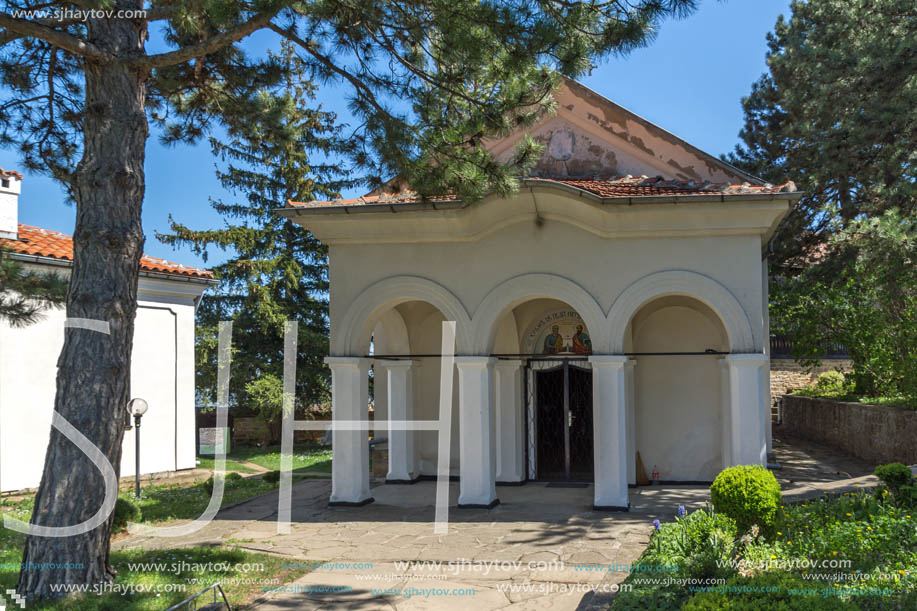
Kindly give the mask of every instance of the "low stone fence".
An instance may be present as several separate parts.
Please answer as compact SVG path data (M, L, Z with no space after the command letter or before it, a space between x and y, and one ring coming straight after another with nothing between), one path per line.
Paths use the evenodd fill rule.
M894 407L878 406L791 395L783 395L782 400L782 429L791 435L828 445L874 464L901 462L908 465L917 464L917 411Z
M770 385L772 404L772 419L775 423L778 418L777 404L780 397L789 392L809 386L815 383L819 375L828 371L850 371L853 363L848 359L826 359L822 361L822 365L810 371L791 358L773 357L770 360Z

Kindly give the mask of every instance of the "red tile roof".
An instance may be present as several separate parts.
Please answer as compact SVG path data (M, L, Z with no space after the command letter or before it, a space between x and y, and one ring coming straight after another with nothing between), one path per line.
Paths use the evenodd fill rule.
M72 236L61 233L19 223L18 228L19 239L0 239L0 246L21 254L45 257L67 261L73 261L73 241ZM210 271L167 261L162 259L143 255L140 264L141 271L199 279L212 279L214 274Z
M720 183L668 180L662 177L605 176L605 175L583 178L553 177L529 177L525 181L562 184L588 192L603 198L629 198L671 196L771 194L796 191L795 183L790 182L780 185L765 184L761 185ZM421 198L413 191L405 190L395 194L370 195L359 198L309 202L287 202L292 207L313 208L325 206L353 206L379 204L395 204L420 202ZM435 201L456 201L457 197L452 194L432 199Z
M10 170L6 170L0 167L0 178L5 178L14 177L21 181L23 179L23 175L19 172Z

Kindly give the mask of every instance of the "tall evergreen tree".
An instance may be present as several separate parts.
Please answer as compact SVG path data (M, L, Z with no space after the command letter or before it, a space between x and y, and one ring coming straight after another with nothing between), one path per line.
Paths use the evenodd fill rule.
M806 195L784 223L774 243L773 263L799 265L806 254L846 227L849 221L866 216L877 217L893 207L910 217L917 213L917 92L913 79L917 71L917 5L911 0L810 0L792 2L790 19L779 18L773 33L768 35L768 72L754 84L750 95L743 100L746 123L740 134L742 143L726 160L774 182L792 179Z
M227 161L216 173L223 187L242 197L244 202L211 201L213 208L225 218L225 227L200 231L171 220L171 233L156 235L162 241L173 246L187 245L206 260L211 249L226 251L229 258L212 269L221 284L205 297L198 311L197 390L206 400L215 398L217 373L215 342L219 320L233 320L236 328L247 330L235 338L230 394L237 405L273 405L270 401L255 400L251 395L262 387L250 386L263 376L274 382L283 376L283 332L285 320L299 320L296 405L310 406L328 399L328 373L322 359L328 351L327 289L327 249L303 228L272 212L289 202L338 197L340 190L354 185L339 160L353 152L334 114L310 106L316 89L289 43L278 60L285 77L272 88L254 92L227 116L227 137L209 139L215 158ZM279 414L270 409L275 421Z
M794 336L795 356L806 364L816 364L825 344L840 341L848 347L854 366L847 379L855 393L870 396L901 393L917 397L917 386L912 382L917 367L911 355L917 347L913 324L917 313L917 277L912 273L917 202L917 7L911 0L812 0L792 2L790 19L780 18L769 38L768 73L761 77L743 102L746 124L740 134L742 143L727 160L774 182L792 179L805 194L779 228L772 248L772 329Z
M196 141L233 109L236 100L283 77L281 65L248 57L238 41L264 28L291 42L316 79L344 83L350 90L352 111L360 123L351 139L359 148L354 161L378 184L383 176L402 175L423 194L451 191L469 200L489 191L505 192L515 187L514 168L496 163L479 144L483 138L533 122L550 104L556 69L573 77L586 71L594 59L610 53L624 53L651 40L660 18L692 9L693 0L637 0L630 2L538 0L324 0L193 1L153 0L149 8L140 0L57 2L4 0L0 20L0 144L18 147L28 169L46 172L60 181L77 204L73 265L67 301L67 316L108 322L109 334L68 327L58 366L55 412L82 432L117 469L125 427L139 264L144 238L140 217L145 192L144 164L150 119L163 130L165 141ZM111 581L114 573L107 558L112 520L78 536L58 538L27 537L18 591L31 598L64 596L50 584L93 584ZM51 528L82 523L97 513L104 481L92 462L53 428L32 521ZM41 15L34 10L73 9L81 14ZM70 562L83 568L39 570L27 567L66 566ZM535 149L530 142L518 155L523 162ZM147 53L147 41L152 35L159 53Z
M65 279L55 273L41 273L26 271L21 263L12 259L8 250L0 246L0 320L4 320L14 327L28 326L40 320L42 311L52 307L61 307L66 300L67 284Z

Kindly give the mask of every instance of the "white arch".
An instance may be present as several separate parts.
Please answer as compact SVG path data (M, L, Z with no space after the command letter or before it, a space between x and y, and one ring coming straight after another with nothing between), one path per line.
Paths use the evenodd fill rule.
M440 310L447 320L456 322L456 354L466 354L471 345L469 340L471 321L464 307L455 295L443 286L425 278L413 276L394 276L379 281L369 287L353 300L340 322L332 330L331 354L335 356L351 356L367 352L370 335L378 320L386 310L404 302L417 300L427 302Z
M607 340L613 354L623 354L625 349L625 337L627 326L634 314L649 301L663 296L678 295L694 298L706 304L719 316L726 330L732 352L747 353L759 352L755 345L753 330L746 312L734 295L716 280L699 273L681 270L671 270L648 275L631 284L618 296L608 314L606 328L609 335Z
M403 318L397 309L392 308L386 310L379 316L373 331L373 340L374 354L390 355L399 354L411 354L408 330Z
M500 317L506 312L522 302L537 298L550 298L559 300L568 304L579 313L591 334L598 334L593 336L594 350L599 353L603 352L607 346L599 339L607 335L600 332L605 324L605 317L601 308L592 296L582 287L568 279L556 275L532 273L514 277L501 283L490 291L476 309L473 318L474 337L472 343L476 355L490 354Z

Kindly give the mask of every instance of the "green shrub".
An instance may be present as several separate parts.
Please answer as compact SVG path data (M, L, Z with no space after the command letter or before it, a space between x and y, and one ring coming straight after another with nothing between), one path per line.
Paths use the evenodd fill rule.
M913 507L917 508L917 486L910 485L906 485L901 487L896 495L896 500L899 506L906 507Z
M893 493L897 493L901 487L910 485L913 479L913 475L909 467L898 462L877 466L873 474L880 479Z
M677 545L682 548L682 557L672 564L679 565L679 576L695 579L705 579L724 576L724 564L728 563L732 555L737 532L736 522L724 514L716 513L712 509L696 511L684 518L679 519L677 523L681 530ZM727 574L732 570L726 569Z
M277 483L280 478L280 471L275 470L265 473L263 476L263 480L269 483Z
M860 609L853 601L842 601L838 598L826 598L816 593L822 586L815 582L803 580L799 575L781 571L762 573L752 577L735 577L727 581L725 586L712 586L712 590L695 594L681 607L682 611L700 611L725 610L738 611L768 611L774 609L785 611L830 611L842 608L852 610Z
M740 531L745 532L755 523L766 531L770 530L776 522L781 501L781 491L779 483L770 471L759 465L740 465L723 470L715 479L711 487L711 498L715 510L728 516L735 521Z
M126 528L128 522L140 522L142 518L142 512L140 507L136 500L119 497L116 502L114 510L113 530L118 531Z
M661 586L650 583L633 582L630 590L618 592L615 596L611 609L615 611L633 611L678 609L681 603L686 597L684 588L676 584Z
M225 478L227 482L234 482L243 479L242 475L237 472L230 472L226 474Z
M845 381L844 375L838 371L827 371L818 376L815 386L816 390L823 392L830 391L837 391L843 388Z

